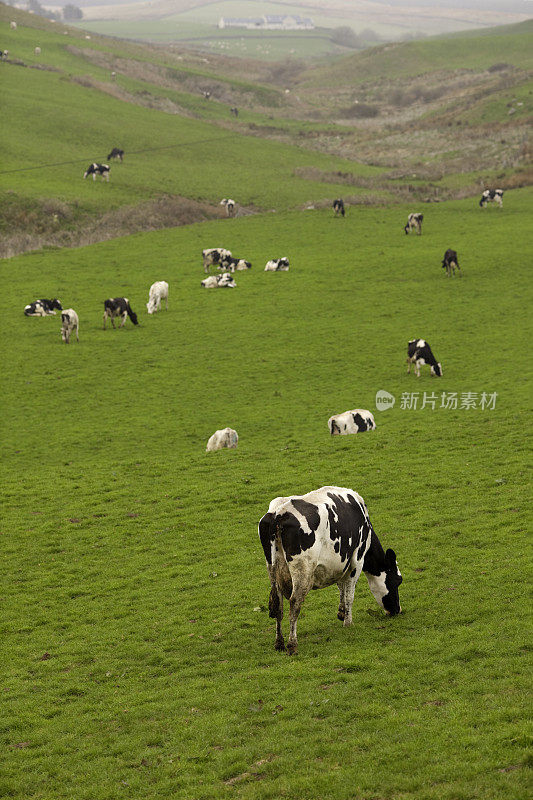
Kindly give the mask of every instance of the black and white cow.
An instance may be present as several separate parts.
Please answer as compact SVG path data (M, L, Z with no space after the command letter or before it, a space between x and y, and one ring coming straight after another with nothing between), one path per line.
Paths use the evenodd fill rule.
M107 155L108 160L113 159L119 159L122 163L124 155L124 150L116 147L112 149L112 150L108 156Z
M328 421L328 427L331 435L348 435L375 429L376 425L372 413L364 409L355 409L331 416Z
M209 91L202 91L202 96L203 94L204 99L210 99L211 95L211 92Z
M231 107L230 109L230 113L234 115L236 117L238 117L238 108L236 107Z
M479 204L480 207L483 207L490 202L494 202L502 208L503 203L502 201L504 190L500 189L486 189L482 194Z
M104 301L103 327L105 331L107 319L110 318L112 323L113 328L115 328L114 319L116 317L120 317L122 321L118 327L123 328L128 315L134 325L138 325L137 315L132 310L128 299L124 297L120 297L118 298L111 298Z
M402 579L393 550L384 551L373 529L363 498L353 490L332 486L326 486L301 496L277 497L270 503L268 511L259 521L259 535L265 556L271 584L269 603L269 616L276 619L275 650L285 650L285 644L281 626L284 598L289 600L290 616L290 630L287 648L289 655L297 651L297 621L304 599L310 590L323 588L336 583L341 593L337 616L348 627L352 622L352 609L355 587L362 571L366 574L371 592L382 609L391 616L401 613L398 589Z
M236 282L230 273L227 272L220 275L211 275L200 283L203 288L236 288Z
M70 341L70 335L74 330L76 333L76 339L79 344L79 321L77 313L72 309L66 309L61 313L62 323L61 334L63 342L68 344Z
M232 252L223 248L211 248L202 250L203 260L204 272L208 274L210 265L219 265L223 258L232 258Z
M227 217L235 217L235 211L236 205L234 200L225 198L221 200L220 205L224 206L226 210Z
M167 281L157 281L150 286L149 293L149 300L147 304L146 303L148 314L152 314L159 310L161 306L161 302L164 298L166 305L166 310L168 310L168 293L169 287Z
M431 375L438 377L442 376L443 372L441 364L435 358L428 343L422 339L416 339L408 342L407 359L408 367L407 372L410 374L411 364L415 364L415 375L420 378L420 365L428 365L431 369Z
M344 203L342 199L339 198L334 200L333 204L333 208L336 216L340 213L344 218L345 214L345 207Z
M228 271L232 273L236 271L242 271L247 270L252 268L252 264L244 259L240 259L232 257L224 257L221 262L216 269Z
M408 216L408 221L404 228L405 234L409 234L410 232L415 231L421 236L422 227L423 215L422 213L410 213Z
M109 165L105 164L92 163L87 169L84 174L84 180L88 175L92 175L94 181L97 175L101 176L103 180L109 181L109 175L110 169Z
M266 265L264 271L289 271L289 260L286 256L278 259L273 260L269 260Z
M62 306L58 299L54 298L55 299L41 299L25 306L24 313L27 316L32 316L43 317L49 315L56 315L56 309L60 311L62 310Z
M446 275L450 277L455 274L455 269L457 269L460 277L461 274L460 267L458 263L458 259L457 252L452 249L447 249L444 255L442 263L442 268L446 270Z
M9 56L9 51L7 50L0 50L0 59L3 61L7 60Z

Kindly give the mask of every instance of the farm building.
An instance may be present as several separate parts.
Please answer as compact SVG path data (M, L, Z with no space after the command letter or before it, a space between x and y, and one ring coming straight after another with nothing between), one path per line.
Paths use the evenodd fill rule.
M219 29L230 28L242 28L250 30L310 30L315 28L314 23L311 18L298 15L264 15L259 17L245 18L237 18L221 17L218 24Z

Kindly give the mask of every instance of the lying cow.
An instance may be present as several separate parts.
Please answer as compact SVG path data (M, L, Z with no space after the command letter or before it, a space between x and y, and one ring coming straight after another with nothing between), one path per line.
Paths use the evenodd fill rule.
M234 279L231 274L226 272L220 275L211 275L200 283L203 288L235 288L236 284Z
M290 617L290 630L287 648L289 655L297 651L297 621L304 599L310 590L323 588L336 583L341 593L337 616L347 626L352 625L352 609L355 587L361 572L365 572L371 592L382 609L391 616L401 613L398 589L402 579L393 550L384 551L372 527L364 500L354 490L330 486L326 486L301 496L278 497L271 501L268 511L259 521L259 534L266 560L271 586L269 601L269 616L276 619L275 650L285 650L285 644L281 626L284 598L289 599Z
M234 200L224 198L220 203L220 205L225 206L227 216L232 218L235 214L235 207L236 205Z
M118 327L123 328L128 315L134 325L138 325L137 315L132 310L128 299L123 297L118 298L111 298L104 301L103 327L105 331L107 319L110 318L112 323L113 328L115 328L114 321L115 317L120 317L122 321Z
M405 234L409 234L410 232L415 231L420 235L422 227L423 215L422 213L410 213L408 216L408 221L404 228Z
M152 314L159 310L161 306L161 300L165 299L165 307L168 311L168 291L169 287L167 282L163 281L159 281L152 284L149 291L149 300L146 305L148 314Z
M54 298L55 299L41 299L25 306L24 313L27 316L34 316L43 317L49 315L56 315L56 309L60 311L62 310L62 306L58 299Z
M330 417L328 421L328 427L331 435L348 435L375 429L376 425L372 414L370 411L362 409L353 409Z
M500 189L486 189L482 194L479 204L480 207L483 207L490 202L494 202L502 208L503 203L502 201L504 190Z
M236 448L238 443L238 436L237 432L229 427L224 429L218 430L209 438L205 452L209 452L225 448Z
M272 260L268 261L265 267L265 271L289 271L289 260L287 257L283 257L276 260Z
M246 270L251 269L252 265L251 262L247 261L244 259L239 259L231 257L224 257L221 262L217 267L217 269L222 270L226 270L232 273L236 271L242 271Z
M431 375L441 377L443 373L442 366L435 358L428 343L422 339L416 339L408 342L407 360L408 366L407 372L410 374L411 364L415 364L415 371L416 377L420 377L420 365L429 365L431 370Z
M333 204L333 208L336 215L341 214L344 218L345 214L345 208L343 200L339 198L339 199L334 200Z
M84 174L84 179L86 179L88 175L92 175L93 181L95 180L97 175L101 176L103 180L109 181L109 175L110 169L109 165L105 164L92 163L87 169Z
M79 321L77 313L72 309L65 309L61 315L62 323L61 334L63 342L68 344L70 341L70 335L75 329L77 342L79 343Z
M119 159L122 163L124 155L124 150L116 147L112 149L112 150L108 156L107 155L108 160L115 159Z
M446 275L450 277L455 273L456 268L459 272L459 276L461 275L460 268L458 261L457 252L451 249L447 249L444 255L442 263L442 268L446 270Z
M211 265L219 265L223 258L232 258L232 252L223 248L211 248L202 250L204 271L207 274Z

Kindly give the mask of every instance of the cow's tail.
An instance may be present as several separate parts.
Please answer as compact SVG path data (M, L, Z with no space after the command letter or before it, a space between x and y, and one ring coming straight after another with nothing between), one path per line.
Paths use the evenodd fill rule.
M279 594L289 597L292 593L292 581L281 536L282 527L275 513L270 522L270 538L273 543L272 552L272 574L274 578L274 584L271 591L269 599L269 616L276 619L282 611L282 599Z

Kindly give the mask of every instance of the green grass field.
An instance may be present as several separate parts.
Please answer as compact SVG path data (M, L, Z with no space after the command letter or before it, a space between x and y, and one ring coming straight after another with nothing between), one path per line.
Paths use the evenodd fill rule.
M275 800L524 800L529 797L528 660L526 439L530 405L527 356L531 190L506 192L503 209L479 209L476 199L424 206L424 235L406 237L402 230L409 207L351 208L344 220L327 211L289 212L205 223L122 239L82 249L42 251L3 261L2 317L5 350L3 456L5 495L2 535L3 662L0 773L0 795L7 798L106 800L137 798ZM299 656L274 652L274 625L266 610L269 586L256 523L278 494L303 493L325 484L348 486L363 494L380 541L396 550L404 581L400 591L403 615L386 620L362 580L356 590L353 627L345 630L336 618L338 595L334 587L308 596L299 625ZM223 245L254 263L250 274L237 274L237 289L218 292L202 290L201 249ZM62 345L59 318L25 319L21 309L32 299L57 296L80 315L80 344ZM355 406L375 412L377 431L352 437L329 437L327 417ZM406 341L425 336L444 368L443 379L405 374ZM102 300L126 294L142 324L102 331ZM497 393L495 409L441 409L442 392ZM149 317L145 312L149 284L162 278L170 283L169 311ZM239 431L239 449L205 454L208 436L227 424ZM440 266L443 251L451 245L458 251L464 276L449 281ZM263 273L265 260L284 254L292 260L289 273ZM380 388L396 396L394 409L377 413L373 399ZM418 409L402 409L402 396L419 392ZM435 396L436 407L420 409L424 396Z

